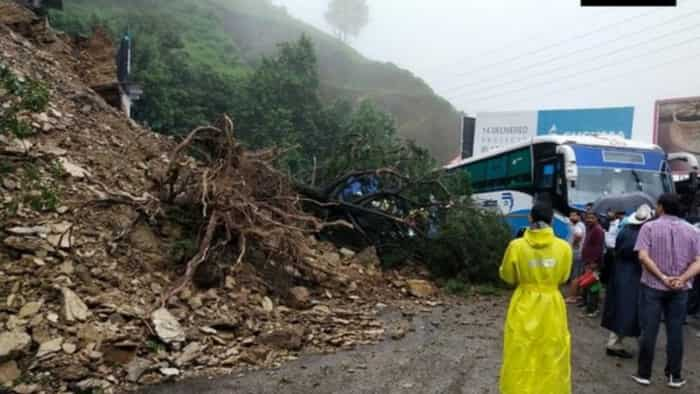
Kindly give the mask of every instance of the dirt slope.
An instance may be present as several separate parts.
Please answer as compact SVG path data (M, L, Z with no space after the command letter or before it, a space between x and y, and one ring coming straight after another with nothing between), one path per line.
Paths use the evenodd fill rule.
M28 13L5 0L0 1L0 62L19 78L41 81L49 90L49 104L45 112L20 114L32 127L31 135L20 139L0 130L0 158L3 162L0 186L0 384L19 393L114 392L147 384L194 375L212 375L276 365L305 351L331 351L374 342L384 334L383 324L375 318L383 303L406 297L408 290L433 292L429 283L407 281L399 272L381 273L373 250L358 254L309 239L312 248L307 258L329 275L327 282L305 287L276 271L264 271L269 262L252 251L241 264L223 260L220 285L205 291L189 286L159 310L159 299L183 277L182 244L185 229L174 219L145 220L134 206L122 202L153 198L156 180L165 173L175 142L141 127L107 104L84 83L85 69L70 41L54 34ZM15 100L0 88L0 106ZM282 294L275 290L282 285L290 290Z

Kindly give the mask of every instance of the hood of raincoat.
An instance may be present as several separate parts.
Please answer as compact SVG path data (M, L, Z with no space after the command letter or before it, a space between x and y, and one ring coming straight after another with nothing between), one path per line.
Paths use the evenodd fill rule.
M532 247L538 249L547 247L552 244L555 238L554 232L551 227L548 227L540 229L528 229L525 233L523 237L528 244Z

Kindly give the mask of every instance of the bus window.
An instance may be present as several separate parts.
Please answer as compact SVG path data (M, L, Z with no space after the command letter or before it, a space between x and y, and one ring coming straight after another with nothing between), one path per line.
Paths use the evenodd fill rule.
M540 168L538 187L540 189L553 189L555 185L555 178L556 180L555 171L555 163L553 162L542 164Z

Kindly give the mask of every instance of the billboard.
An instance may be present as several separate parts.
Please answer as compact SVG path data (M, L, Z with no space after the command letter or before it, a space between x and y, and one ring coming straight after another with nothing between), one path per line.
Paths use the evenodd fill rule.
M535 135L537 127L537 111L522 111L520 112L506 112L480 113L477 115L473 154L477 156L496 149L516 143L528 140Z
M631 140L634 120L634 107L613 107L611 108L574 109L509 112L490 112L477 114L473 152L475 156L516 143L526 141L535 136L556 135L588 135L599 134L614 135Z
M686 152L694 154L700 158L700 97L691 97L656 101L655 109L654 142L662 147L666 153ZM674 168L674 170L682 170L682 168Z
M538 112L538 122L537 135L592 135L597 134L614 135L631 140L633 126L634 112L634 107L621 107L616 108L577 109L569 110L544 110Z

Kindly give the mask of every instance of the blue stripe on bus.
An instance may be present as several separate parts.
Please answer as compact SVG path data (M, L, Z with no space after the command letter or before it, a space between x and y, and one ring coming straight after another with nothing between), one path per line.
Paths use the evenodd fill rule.
M660 171L665 160L664 152L653 151L607 148L595 147L590 147L579 145L572 145L575 152L577 165L583 167L602 167L626 169L632 169L656 171ZM644 164L628 163L605 161L603 154L604 151L614 152L618 151L627 153L634 152L644 155Z

